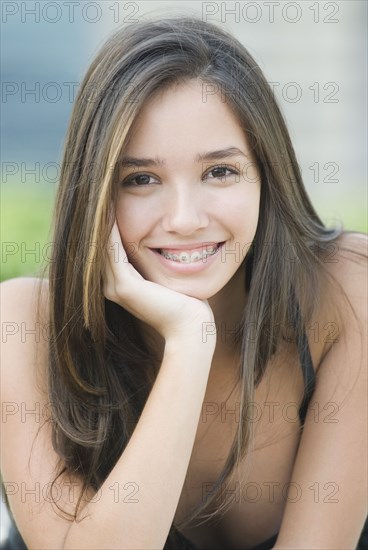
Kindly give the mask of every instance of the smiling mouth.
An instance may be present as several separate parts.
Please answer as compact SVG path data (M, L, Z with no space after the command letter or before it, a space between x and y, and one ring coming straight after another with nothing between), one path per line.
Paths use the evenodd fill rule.
M198 262L205 259L210 256L216 254L220 247L225 241L207 247L203 246L202 249L195 249L192 251L178 250L174 252L169 252L164 249L153 249L156 251L167 259L180 263L193 263Z

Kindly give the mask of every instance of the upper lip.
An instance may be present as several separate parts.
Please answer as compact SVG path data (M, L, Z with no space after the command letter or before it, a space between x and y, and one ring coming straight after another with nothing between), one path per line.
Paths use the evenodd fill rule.
M200 243L185 244L182 244L170 243L163 246L154 247L154 249L164 249L185 250L189 250L196 249L213 245L221 244L221 243L225 241L204 241Z

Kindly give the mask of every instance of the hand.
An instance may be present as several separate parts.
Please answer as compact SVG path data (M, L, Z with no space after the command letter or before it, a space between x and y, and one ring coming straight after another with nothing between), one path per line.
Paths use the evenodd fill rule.
M173 336L177 337L185 333L196 331L201 327L203 322L214 322L214 316L207 300L201 300L172 290L162 285L146 280L138 272L131 263L124 261L127 257L126 253L123 247L118 227L115 220L109 239L108 251L104 281L104 293L106 298L116 303L127 310L137 318L150 325L166 340ZM118 244L118 262L116 259L113 247Z

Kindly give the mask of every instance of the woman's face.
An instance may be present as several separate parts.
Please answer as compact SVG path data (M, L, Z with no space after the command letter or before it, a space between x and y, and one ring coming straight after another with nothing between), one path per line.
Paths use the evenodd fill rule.
M164 91L147 103L136 120L128 143L123 152L116 209L116 217L123 245L130 261L144 278L185 294L201 299L213 297L223 288L237 279L234 275L238 272L255 234L259 215L260 187L259 176L243 131L229 108L219 95L205 95L201 82L193 80ZM204 251L212 253L208 243L214 244L213 255L203 256ZM172 254L171 259L166 259L157 249ZM218 243L224 244L217 250Z

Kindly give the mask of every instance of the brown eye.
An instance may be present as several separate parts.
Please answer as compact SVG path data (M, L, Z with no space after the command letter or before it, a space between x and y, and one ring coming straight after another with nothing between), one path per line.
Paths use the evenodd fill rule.
M122 183L123 186L146 186L150 184L150 180L151 178L152 177L147 174L139 174L132 177L129 177L125 180Z
M150 176L143 174L144 175L139 175L132 179L135 180L136 180L137 185L146 185L149 183L150 177Z
M227 169L226 167L218 167L214 169L210 172L215 175L214 176L215 178L219 178L226 177L226 173Z
M238 173L237 171L225 166L218 166L208 171L206 177L210 174L212 174L214 179L219 179L224 180L228 177L235 174L239 174Z

